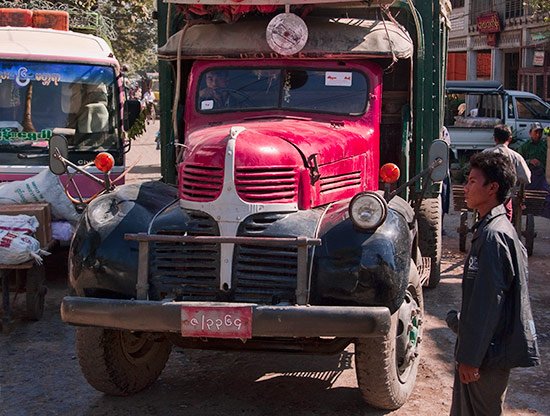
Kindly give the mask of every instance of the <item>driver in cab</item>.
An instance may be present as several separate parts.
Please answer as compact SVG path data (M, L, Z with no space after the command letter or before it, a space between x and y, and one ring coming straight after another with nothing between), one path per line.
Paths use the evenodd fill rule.
M230 96L228 89L228 75L226 71L218 70L207 72L203 81L207 85L199 91L199 94L201 110L209 110L215 108L224 108L229 106Z

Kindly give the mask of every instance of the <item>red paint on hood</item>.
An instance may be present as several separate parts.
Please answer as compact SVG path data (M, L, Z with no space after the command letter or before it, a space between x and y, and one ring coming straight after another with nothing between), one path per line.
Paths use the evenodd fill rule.
M240 126L246 129L239 134L236 143L236 166L253 166L288 165L292 164L305 165L300 153L306 158L316 153L318 166L363 154L371 155L368 159L377 161L379 156L378 131L363 123L346 123L333 124L325 122L291 119L272 119L263 121L250 121L205 128L196 130L189 134L186 140L187 149L185 159L187 163L207 164L211 166L224 167L225 149L231 127Z

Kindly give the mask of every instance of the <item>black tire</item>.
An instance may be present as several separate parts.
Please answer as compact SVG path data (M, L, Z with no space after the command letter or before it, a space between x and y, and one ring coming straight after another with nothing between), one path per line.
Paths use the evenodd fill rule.
M431 258L431 264L430 277L428 281L427 286L434 289L439 283L440 279L441 259L442 253L442 212L441 197L436 198L427 198L423 200L419 208L417 220L418 224L419 244L422 256Z
M43 266L35 266L26 271L26 315L28 319L36 321L40 320L43 316L45 301L45 296L47 292L47 288L43 284L45 277L45 271Z
M527 214L526 219L526 229L524 234L525 238L525 245L527 252L528 256L532 256L534 247L534 240L536 236L534 218L534 214Z
M468 231L468 213L467 211L463 211L460 215L459 237L459 248L460 252L466 252L466 246Z
M84 327L76 329L76 349L82 372L90 385L96 389L109 395L126 396L139 392L155 382L163 370L171 352L171 343L161 335L148 333L134 333L126 331Z
M418 355L422 332L423 304L422 288L416 267L412 261L411 264L410 280L404 301L399 310L392 315L392 323L389 333L384 337L364 338L355 340L355 359L356 371L359 388L365 401L370 405L382 409L393 410L402 406L411 394L415 384L419 361Z

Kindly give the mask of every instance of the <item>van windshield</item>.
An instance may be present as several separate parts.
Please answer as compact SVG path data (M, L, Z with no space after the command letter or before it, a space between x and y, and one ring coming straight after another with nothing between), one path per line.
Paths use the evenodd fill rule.
M116 122L118 109L114 68L101 66L20 61L0 61L0 156L2 164L7 164L6 156L14 164L29 164L28 160L20 162L6 155L10 153L36 153L47 152L48 139L54 134L63 134L68 140L71 152L109 151L113 152L120 148L119 141L120 134Z
M241 68L237 69L218 68L204 71L200 77L196 100L197 111L203 113L268 110L273 109L284 109L300 111L352 115L359 115L365 112L368 95L368 84L366 76L361 72L353 70L342 71L313 69L271 68Z

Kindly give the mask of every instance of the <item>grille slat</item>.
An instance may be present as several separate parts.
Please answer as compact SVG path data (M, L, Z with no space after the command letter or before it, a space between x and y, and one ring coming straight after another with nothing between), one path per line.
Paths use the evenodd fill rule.
M223 184L223 169L214 167L189 164L184 164L180 166L180 188L180 196L187 200L207 201L216 199L220 194Z
M295 167L258 167L250 168L237 168L235 176L235 185L240 197L245 201L254 202L278 203L293 202L297 200L298 186L298 175Z
M346 189L352 189L361 186L361 175L359 171L346 174L330 176L325 176L320 178L320 194L338 190L339 191Z

